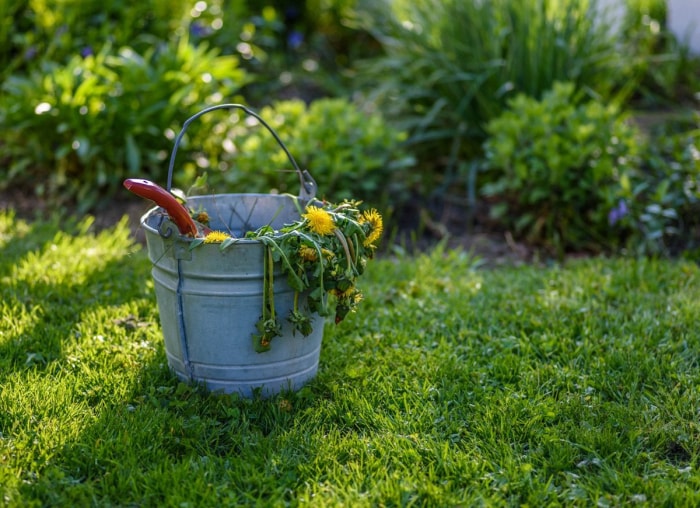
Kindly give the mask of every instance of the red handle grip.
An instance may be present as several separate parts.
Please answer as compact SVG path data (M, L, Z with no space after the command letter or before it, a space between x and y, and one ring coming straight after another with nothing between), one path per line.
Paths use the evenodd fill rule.
M131 192L139 196L150 200L165 209L171 219L177 226L181 234L194 237L198 236L198 229L196 224L185 207L171 194L163 188L148 180L142 179L125 179L124 186Z

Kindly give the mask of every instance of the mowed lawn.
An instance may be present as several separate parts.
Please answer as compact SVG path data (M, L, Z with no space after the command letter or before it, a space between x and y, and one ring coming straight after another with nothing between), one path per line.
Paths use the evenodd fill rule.
M212 394L177 381L167 368L149 264L143 248L133 242L125 222L96 235L88 219L73 223L21 221L7 211L0 214L0 499L5 506L365 506L700 506L700 270L693 262L622 259L587 259L546 267L530 266L488 269L467 253L439 249L417 257L385 255L371 263L361 285L366 295L359 312L326 327L318 377L300 391L267 399L245 400L233 395Z

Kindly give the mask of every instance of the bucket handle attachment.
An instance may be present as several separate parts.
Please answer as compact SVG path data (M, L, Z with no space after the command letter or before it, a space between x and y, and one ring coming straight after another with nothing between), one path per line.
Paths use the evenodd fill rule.
M310 201L314 199L317 188L316 182L307 170L302 171L289 151L272 127L267 123L257 114L245 106L238 104L220 104L205 109L193 115L185 121L181 130L175 140L174 146L172 151L168 170L167 191L171 191L174 165L178 148L188 126L196 119L205 114L215 110L224 109L238 109L255 118L270 132L287 156L294 169L298 174L300 182L300 186L299 199L306 201Z

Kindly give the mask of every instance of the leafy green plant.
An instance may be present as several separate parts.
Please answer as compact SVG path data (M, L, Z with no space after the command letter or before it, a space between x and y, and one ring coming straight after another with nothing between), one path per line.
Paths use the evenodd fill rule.
M379 45L364 31L358 27L348 25L346 21L358 0L272 0L259 4L218 0L197 3L193 11L194 17L189 20L189 29L194 41L206 41L221 49L224 54L240 55L242 66L258 77L254 85L245 90L249 103L258 105L269 104L271 96L282 97L299 97L308 102L321 97L346 95L353 73L348 72L354 61L361 55L376 54Z
M3 2L0 7L0 14L4 14L3 9L8 10L9 17L0 18L10 22L6 25L0 22L0 35L7 35L0 39L0 56L7 65L4 70L8 76L9 71L27 73L41 66L43 62L51 61L66 65L75 55L85 55L99 52L106 42L116 47L129 46L141 54L158 41L169 40L189 14L190 2L183 0L156 0L125 6L122 0L25 0L23 1Z
M406 135L392 128L379 114L366 114L346 99L320 99L308 105L299 100L281 101L262 109L259 114L278 134L301 167L309 170L318 183L323 195L337 202L347 199L357 199L380 203L386 203L389 195L394 204L404 199L410 183L405 171L414 161L401 146ZM298 193L299 181L292 169L285 153L270 134L255 122L233 114L229 120L218 125L202 147L209 166L222 171L208 171L209 187L221 192L227 188L235 192L268 192L273 189L294 194ZM194 181L194 174L201 169L190 163L185 176L188 182Z
M8 170L0 181L2 185L27 185L55 201L77 200L83 209L92 206L102 193L115 191L125 176L160 177L176 131L186 115L231 95L246 82L248 75L237 66L237 58L220 56L217 51L202 45L194 47L183 37L176 45L160 44L140 55L127 46L114 52L108 44L96 55L75 56L64 66L45 61L41 69L26 77L19 75L12 76L2 86L3 95L0 99L0 137Z
M559 253L575 249L598 250L616 245L619 234L610 227L608 215L620 196L620 181L626 177L634 163L638 135L633 128L624 123L616 108L593 100L584 101L572 83L556 83L551 91L545 93L541 102L521 94L509 102L509 110L489 123L487 129L491 136L485 145L487 171L482 193L495 201L491 209L492 216L520 237Z
M627 79L626 61L619 52L603 13L596 10L596 1L582 2L578 0L497 0L489 1L428 0L420 2L398 1L373 2L361 19L383 44L387 56L369 62L362 74L370 78L368 97L379 104L385 113L410 132L410 141L425 167L424 182L427 188L439 183L442 176L449 183L460 175L460 163L479 155L486 136L485 125L505 109L508 99L521 92L538 99L558 81L572 81L576 90L591 90L605 98L612 97L618 83Z
M678 132L667 132L653 133L644 148L640 166L620 180L621 190L620 201L610 214L610 221L620 233L627 236L626 245L630 253L637 255L677 255L683 251L692 256L700 244L700 131L696 122L695 128Z
M667 6L665 0L627 0L621 28L625 45L625 52L629 55L631 71L635 77L631 82L635 85L631 99L633 103L646 108L673 105L682 102L692 102L694 94L700 85L700 61L690 53L689 48L679 38L666 28L667 22Z
M17 13L21 11L27 2L26 1L9 2L5 1L0 3L0 83L16 67L23 58L21 48L18 48L15 40L18 35L18 24L24 29L26 24L17 21L18 18Z

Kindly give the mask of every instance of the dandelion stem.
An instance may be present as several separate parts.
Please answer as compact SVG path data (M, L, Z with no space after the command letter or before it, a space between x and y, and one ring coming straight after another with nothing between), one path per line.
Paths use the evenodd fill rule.
M267 254L266 259L266 268L267 278L265 290L267 294L267 306L269 309L269 316L273 321L276 317L275 313L274 294L274 263L271 249L267 246L266 251Z
M346 255L347 265L348 270L352 270L352 259L349 248L347 240L343 233L339 229L335 228L334 232L336 236L339 240L344 250Z

